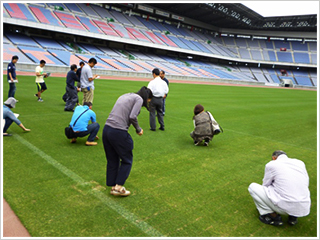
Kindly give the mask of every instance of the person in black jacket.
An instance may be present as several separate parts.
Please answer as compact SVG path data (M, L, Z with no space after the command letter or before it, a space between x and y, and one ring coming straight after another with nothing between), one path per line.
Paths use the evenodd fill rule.
M79 78L76 74L77 68L76 64L72 64L70 68L71 69L68 73L66 79L66 92L67 96L66 103L64 110L65 111L73 111L71 112L75 111L73 110L75 106L78 101L78 97L77 93L80 89L75 86L75 81L79 82Z

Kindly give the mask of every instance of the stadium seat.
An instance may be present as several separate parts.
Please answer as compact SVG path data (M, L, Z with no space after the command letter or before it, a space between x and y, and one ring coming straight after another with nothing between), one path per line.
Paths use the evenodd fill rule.
M294 52L294 55L295 63L305 63L310 64L310 60L309 55L308 53L296 52Z
M278 61L281 62L293 62L292 53L290 52L277 52Z
M38 44L33 40L29 37L25 35L21 34L9 33L5 33L5 34L10 41L14 44L16 45L31 46L38 47Z
M129 61L131 60L125 59L116 58L117 61L120 62L125 65L129 67L135 71L138 72L150 73L146 69L135 63L135 60Z
M127 19L123 13L115 11L110 11L110 13L113 17L115 19L120 23L121 23L128 26L133 26L133 24Z
M95 56L82 54L75 54L78 58L87 63L89 60L89 59L93 57L96 58L97 62L97 63L93 69L91 70L94 70L94 68L104 69L111 70L115 70L115 68L114 68L108 64L104 61L101 60L103 59L99 56Z
M170 40L167 36L158 32L154 32L156 36L166 44L169 46L176 47L178 47L175 43Z
M311 53L311 63L313 64L317 64L317 54Z
M292 50L299 51L308 51L308 45L306 43L304 44L301 42L297 42L293 41L291 42L292 48Z
M250 50L251 54L253 60L263 60L263 58L261 54L261 51L260 50L256 50L252 49Z
M37 21L28 9L25 4L19 3L3 3L3 7L4 6L11 17L14 18L26 20L34 22L38 22Z
M70 66L72 64L76 64L78 65L80 59L78 58L74 59L75 56L68 51L53 49L48 49L47 51L62 62L67 66Z
M54 40L50 38L33 37L34 40L44 48L53 49L57 49L64 50L66 49Z
M77 4L73 3L64 3L65 6L72 12L76 14L80 13L83 14L85 13L79 8Z
M88 31L94 33L103 34L103 31L95 25L95 24L92 19L90 19L86 17L78 16L76 16L76 17Z
M53 25L56 26L63 26L56 17L53 13L53 12L48 9L47 9L40 7L33 6L29 6L29 8L36 17L40 23Z
M152 31L143 30L139 30L143 33L144 33L144 35L148 37L152 42L156 44L165 45Z
M137 26L142 28L146 28L146 26L140 22L138 18L136 16L132 15L130 16L126 16L128 20L132 23L133 26Z
M36 63L38 63L42 60L44 60L46 61L46 65L52 65L65 66L65 64L56 58L46 51L40 48L23 46L19 46L18 48L31 59Z
M91 8L96 12L97 12L100 17L104 19L109 18L114 18L107 9L104 8L96 5L91 5ZM114 21L117 21L115 18Z
M103 56L99 56L100 59L109 65L113 67L113 70L128 71L134 71L133 69L122 63L113 58L107 58Z
M82 44L77 43L77 44L80 48L85 50L87 52L93 54L104 55L104 52L99 49L95 46L94 45L81 43Z
M274 51L268 51L269 60L272 61L277 62L277 60L276 55Z
M119 36L113 28L112 28L105 22L97 20L93 20L94 23L107 35L118 37L119 37Z
M249 50L248 50L244 48L240 48L238 49L240 54L241 58L246 59L251 59L251 56Z
M79 22L74 16L70 14L57 11L54 11L54 13L67 28L69 28L74 29L87 31Z
M274 42L275 49L278 51L281 49L279 48L286 48L287 50L291 49L290 43L288 42L277 40L272 41Z
M313 86L313 85L310 78L308 77L296 76L295 78L298 84L300 85L309 86Z
M242 47L247 48L248 46L247 47L247 43L246 39L240 38L235 38L236 45L239 47Z
M110 25L116 33L117 32L118 35L123 38L136 39L126 28L121 25L117 23L109 23L109 27Z
M18 48L14 46L10 43L5 43L7 44L3 44L3 61L6 62L11 62L12 58L12 56L16 55L20 58L19 59L18 63L22 63L33 64L34 62L32 61L23 54Z
M140 31L139 30L139 29L131 27L126 27L126 28L137 40L145 42L152 42Z
M179 47L181 48L190 50L190 47L188 46L177 37L172 35L167 35L167 37Z
M85 4L86 3L77 3L78 5L82 10L84 12L89 16L97 17L101 17L90 7L93 6L89 3Z

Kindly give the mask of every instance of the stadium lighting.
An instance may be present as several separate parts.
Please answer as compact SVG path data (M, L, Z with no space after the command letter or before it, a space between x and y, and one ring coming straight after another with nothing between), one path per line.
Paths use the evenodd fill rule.
M193 57L191 56L187 56L188 59L193 59Z

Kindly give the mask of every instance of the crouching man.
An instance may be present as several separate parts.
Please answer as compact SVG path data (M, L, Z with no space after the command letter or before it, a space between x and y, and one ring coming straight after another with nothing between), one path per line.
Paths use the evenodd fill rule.
M70 124L70 125L73 129L74 133L74 138L72 138L71 143L75 143L78 137L84 137L88 135L89 135L88 140L87 138L86 145L88 146L92 146L97 145L97 142L94 142L95 139L99 139L97 135L97 134L99 130L100 126L96 121L96 114L91 110L92 108L92 103L90 102L84 102L83 106L77 106L74 111ZM90 125L89 123L90 119L92 123Z
M297 218L309 215L311 202L309 188L309 179L305 164L301 160L288 158L285 152L281 151L275 151L272 155L272 161L266 164L265 168L265 172L262 185L255 183L251 183L248 190L260 214L259 218L262 223L278 226L283 224L281 215L288 215L288 225L296 225L298 222Z

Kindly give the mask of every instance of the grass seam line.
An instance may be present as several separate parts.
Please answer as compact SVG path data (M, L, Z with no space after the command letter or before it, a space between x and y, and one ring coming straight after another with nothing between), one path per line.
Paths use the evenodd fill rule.
M132 213L121 206L113 200L101 192L97 191L89 191L90 194L99 200L110 208L115 211L146 234L152 237L164 237L164 235L162 234L147 223L140 219ZM69 169L61 164L50 156L45 153L28 141L23 138L17 134L12 135L21 143L27 147L42 158L48 163L57 169L65 175L70 178L77 183L81 185L86 185L87 183L85 180Z

